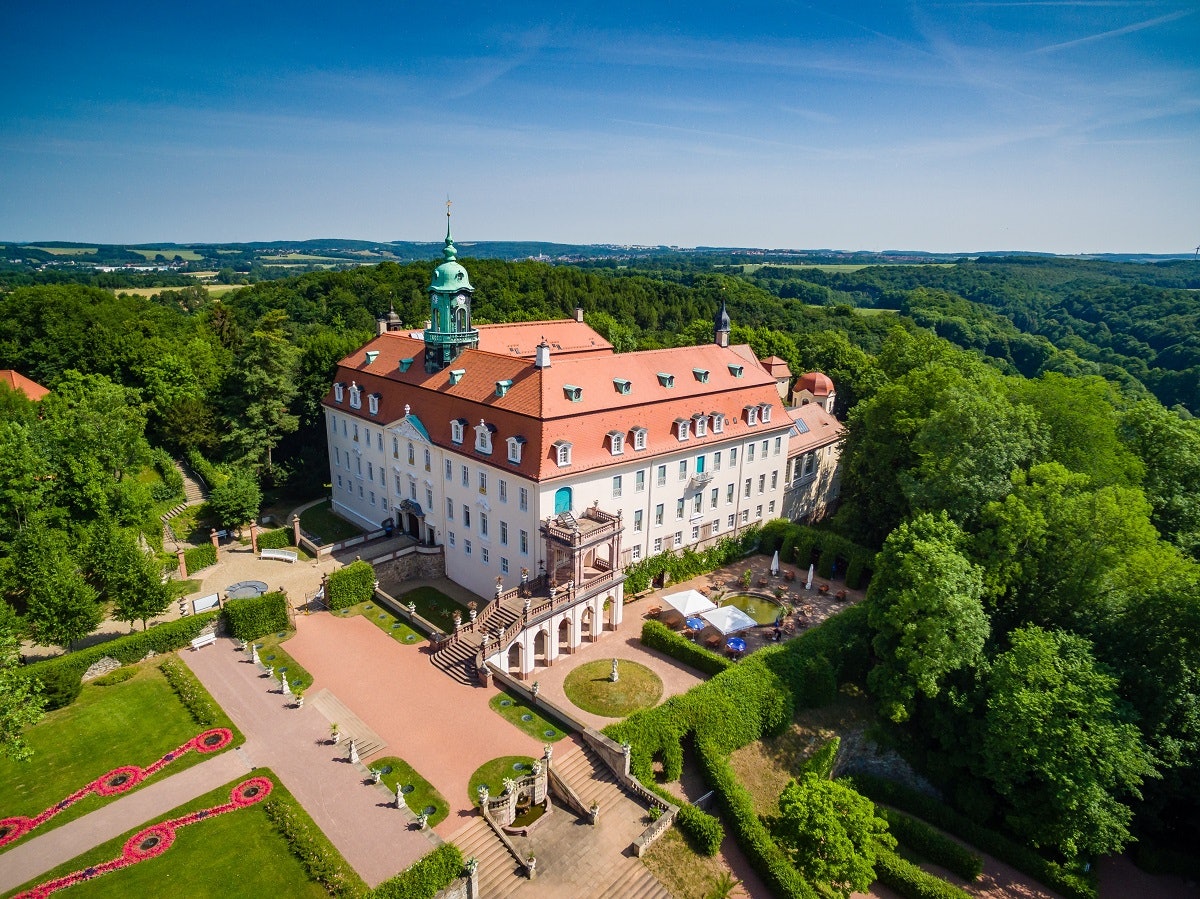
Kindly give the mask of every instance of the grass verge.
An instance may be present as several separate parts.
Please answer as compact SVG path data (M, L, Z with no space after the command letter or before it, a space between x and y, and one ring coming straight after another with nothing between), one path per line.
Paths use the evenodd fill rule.
M612 660L598 660L579 666L568 675L564 684L564 690L569 700L584 711L611 718L622 718L638 710L655 706L663 694L663 682L652 670L636 662L618 659L618 681L611 681Z
M282 673L286 673L289 684L293 690L305 691L313 684L313 676L295 661L281 645L296 634L294 630L267 634L254 642L258 649L260 661L264 666L274 667L274 676L277 681Z
M424 812L429 814L428 825L434 827L449 815L449 804L439 791L435 788L404 760L394 756L388 756L375 760L371 765L371 770L383 770L381 781L394 795L398 785L403 785L405 802L412 811L417 814Z
M535 739L547 742L555 742L565 737L569 729L555 720L547 717L520 697L507 691L501 691L489 700L489 706L502 717L521 730Z
M505 756L488 761L473 773L469 781L468 790L469 797L473 804L478 805L478 787L486 784L492 797L497 796L503 791L503 781L507 778L516 779L529 775L534 758L525 756Z
M317 537L325 544L334 543L354 537L362 533L360 529L333 513L330 501L305 509L300 515L301 528L307 533Z
M416 612L431 623L441 628L447 633L453 633L454 629L453 612L458 611L464 621L469 619L469 610L452 598L433 587L423 586L408 592L397 598L400 603L407 606L411 601L416 607Z
M346 617L360 614L398 642L407 645L422 645L426 639L424 635L396 616L385 607L371 601L356 604L340 610L336 614Z

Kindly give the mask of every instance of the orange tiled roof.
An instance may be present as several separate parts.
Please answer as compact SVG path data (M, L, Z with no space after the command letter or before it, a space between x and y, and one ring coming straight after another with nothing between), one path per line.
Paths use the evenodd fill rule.
M526 440L521 464L512 468L529 478L548 479L628 461L632 457L652 457L689 448L697 448L753 433L771 433L790 423L782 413L772 423L750 427L744 421L745 406L771 404L781 413L774 380L758 364L749 348L710 345L628 353L551 353L551 366L539 370L528 358L478 349L464 351L450 368L430 375L424 371L424 342L400 331L380 335L340 363L336 379L349 387L353 381L365 392L360 410L350 409L348 396L337 404L332 388L323 401L328 408L385 426L400 420L406 404L425 427L433 443L467 455L475 455L473 427L482 419L496 428L490 461L502 467L508 465L506 439L518 435ZM727 418L723 434L677 440L675 419L721 411ZM647 428L647 450L635 452L628 437L624 455L612 457L606 435L615 430L626 434L635 427ZM561 439L572 443L572 466L558 469L552 445ZM452 443L450 422L462 418L468 425L463 445ZM379 413L371 417L367 395L379 393ZM512 381L504 396L497 396L497 381ZM615 379L629 382L629 394L619 392ZM673 376L673 387L663 386L658 374ZM399 371L400 359L413 359L406 372ZM578 402L569 397L570 388L579 388ZM729 366L740 367L742 376L735 377ZM451 370L464 372L453 384ZM693 369L708 373L703 382ZM379 354L368 363L367 353Z
M554 353L581 353L612 352L613 348L610 343L585 323L569 319L561 320L484 325L476 326L479 333L479 349L491 352L532 358L538 345L544 338Z
M829 413L818 403L808 403L801 406L787 409L786 414L797 423L789 439L788 456L792 457L830 444L842 438L845 428L833 415Z
M31 379L13 370L0 370L0 383L3 383L11 389L22 393L29 399L33 401L39 401L51 391Z
M763 367L775 378L790 377L791 373L787 361L779 357L773 355L761 360Z
M807 390L815 396L827 396L834 391L834 384L828 376L820 372L810 372L801 376L796 386L796 391Z

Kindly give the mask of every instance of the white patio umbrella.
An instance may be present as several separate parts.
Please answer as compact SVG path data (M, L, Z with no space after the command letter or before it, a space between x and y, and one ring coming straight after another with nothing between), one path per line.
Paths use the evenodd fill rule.
M806 586L806 590L811 590L813 581L814 571L814 565L810 564L808 571Z
M700 616L726 635L753 628L759 626L756 621L740 609L734 606L726 606L703 612Z
M780 562L779 551L775 550L771 564L771 573L773 576L777 576L780 568Z
M716 607L714 603L701 593L695 590L688 590L664 597L663 601L681 614L684 618L693 617Z

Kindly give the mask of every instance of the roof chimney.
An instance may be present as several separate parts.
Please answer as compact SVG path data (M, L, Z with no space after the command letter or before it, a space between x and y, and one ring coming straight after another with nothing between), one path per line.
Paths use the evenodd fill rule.
M574 308L574 321L582 323L584 320L584 311L582 307L578 306Z
M535 359L535 367L539 369L547 368L551 366L550 353L550 348L544 337L541 342L536 348Z
M382 335L387 331L387 319L382 317L376 320L377 326L377 336Z

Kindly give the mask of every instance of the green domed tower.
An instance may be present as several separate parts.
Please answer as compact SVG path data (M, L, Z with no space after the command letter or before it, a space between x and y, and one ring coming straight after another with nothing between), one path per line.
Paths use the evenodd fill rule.
M456 360L464 349L478 347L479 333L471 326L471 299L474 291L465 268L456 261L457 251L451 238L449 204L447 204L447 233L443 252L445 261L435 269L431 283L428 289L431 303L430 324L424 331L426 371L431 373L443 370Z

